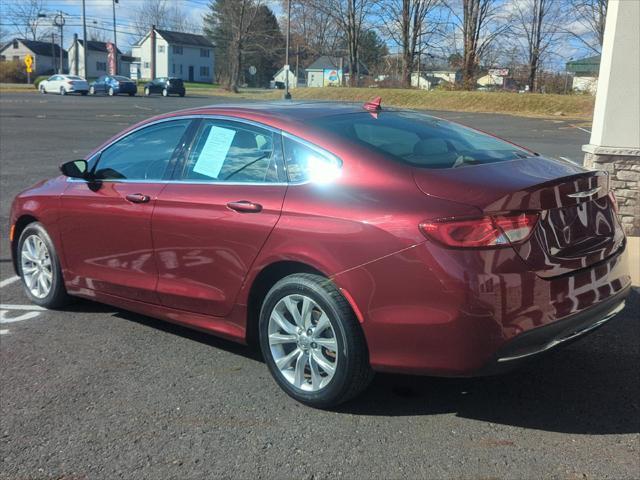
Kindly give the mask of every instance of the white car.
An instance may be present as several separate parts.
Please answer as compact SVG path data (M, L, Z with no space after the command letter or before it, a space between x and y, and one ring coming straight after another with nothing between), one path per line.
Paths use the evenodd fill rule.
M53 93L58 93L61 95L65 95L71 93L79 93L83 95L87 95L89 88L88 82L84 79L78 76L72 75L56 74L41 82L39 86L39 89L42 94Z

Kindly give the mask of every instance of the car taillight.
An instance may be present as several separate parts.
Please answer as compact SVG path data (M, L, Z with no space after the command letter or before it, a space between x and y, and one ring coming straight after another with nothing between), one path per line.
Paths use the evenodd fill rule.
M477 248L500 247L524 241L530 237L538 219L538 214L526 213L519 214L488 216L476 218L456 219L439 219L424 222L420 224L420 229L429 238L450 247Z

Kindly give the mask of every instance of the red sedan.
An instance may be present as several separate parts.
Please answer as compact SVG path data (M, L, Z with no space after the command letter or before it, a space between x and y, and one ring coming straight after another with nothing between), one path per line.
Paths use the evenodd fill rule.
M378 103L361 105L290 103L196 108L159 116L129 128L82 159L61 165L62 176L38 184L16 196L11 213L11 248L15 267L32 302L50 308L61 307L73 297L83 297L209 332L237 342L259 343L270 371L280 387L297 400L316 407L330 407L355 396L365 388L376 371L452 376L486 375L505 370L598 327L622 309L631 280L622 255L626 246L606 174L542 156L495 137L421 113L381 108Z

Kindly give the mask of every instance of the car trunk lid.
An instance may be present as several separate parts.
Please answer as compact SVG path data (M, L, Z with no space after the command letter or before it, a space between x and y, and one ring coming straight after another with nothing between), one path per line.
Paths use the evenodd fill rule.
M541 277L553 277L588 267L607 258L618 250L624 242L624 236L615 217L615 213L609 193L608 176L605 172L585 170L579 166L542 157L532 157L513 161L439 170L414 168L414 177L417 185L426 194L475 206L487 215L502 214L513 212L538 212L539 220L531 236L526 241L512 246L525 263Z

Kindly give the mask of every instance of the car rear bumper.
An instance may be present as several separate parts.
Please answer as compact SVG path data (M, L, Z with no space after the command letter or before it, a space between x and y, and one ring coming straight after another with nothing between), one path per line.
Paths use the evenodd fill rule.
M379 371L447 376L468 376L485 375L512 368L529 358L588 333L613 316L629 290L630 278L623 249L599 264L551 279L540 278L525 265L512 249L488 250L453 250L429 244L422 244L334 276L335 283L343 291L361 320L368 347L372 367Z

